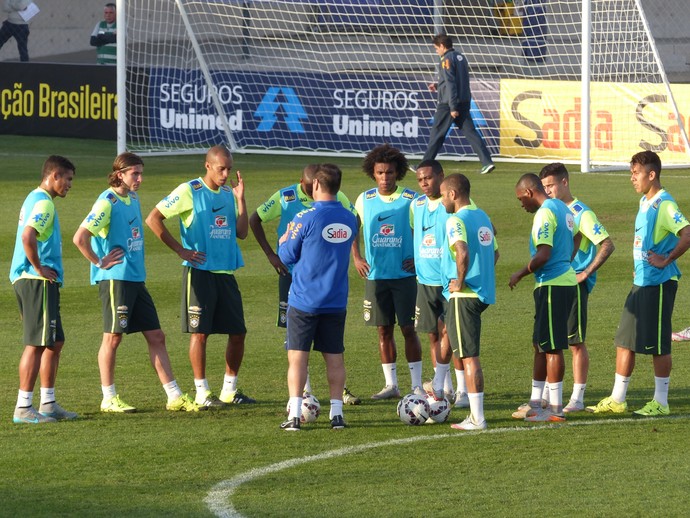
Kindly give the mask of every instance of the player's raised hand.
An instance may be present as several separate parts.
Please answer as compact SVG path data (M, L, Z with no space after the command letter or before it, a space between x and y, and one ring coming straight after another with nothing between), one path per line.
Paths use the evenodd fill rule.
M244 184L239 169L236 173L236 181L230 180L230 184L235 195L235 197L239 199L244 197Z

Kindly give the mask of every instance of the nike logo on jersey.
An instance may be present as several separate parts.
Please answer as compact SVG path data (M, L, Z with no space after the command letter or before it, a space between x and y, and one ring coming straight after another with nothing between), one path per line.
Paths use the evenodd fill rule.
M392 217L394 215L392 214L384 217L380 215L377 217L378 221L383 221Z
M225 207L223 206L217 208L213 207L212 210L213 214L214 213L219 211Z
M424 227L423 225L422 230L424 232L425 232L434 227L436 225L431 225L427 227Z
M128 222L129 225L133 225L131 224L136 221L136 218L134 218Z
M637 227L636 229L635 227L635 232L639 232L643 227Z

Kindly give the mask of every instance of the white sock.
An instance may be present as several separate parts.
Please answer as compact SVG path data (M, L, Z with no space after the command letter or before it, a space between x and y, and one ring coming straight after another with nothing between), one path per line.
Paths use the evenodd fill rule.
M301 417L301 410L303 398L300 396L295 397L289 397L289 413L288 418L292 419L296 417L298 418Z
M563 408L562 401L562 392L563 382L558 382L556 383L549 383L549 395L548 400L552 410L555 413L561 413Z
M210 391L209 385L207 379L194 379L194 383L196 388L196 396L195 400L197 404L203 404L205 400L207 395Z
M312 393L312 388L311 386L309 373L307 373L307 375L304 387L304 392Z
M49 388L45 388L41 387L40 390L40 398L41 404L46 404L55 402L55 391L54 387Z
M435 370L435 374L432 382L432 386L434 390L443 389L444 382L450 369L450 364L445 364L437 363Z
M549 387L549 383L547 382L545 382L541 398L542 400L549 401L550 396Z
M183 395L183 394L176 381L174 380L168 383L162 385L166 393L169 403L177 399Z
M584 395L586 387L586 383L581 384L575 383L573 385L573 391L570 399L577 402L584 403Z
M418 387L422 387L422 361L415 362L409 362L408 364L410 372L412 389Z
M465 380L464 370L455 369L457 391L462 394L467 393L466 378Z
M33 396L33 391L26 392L26 391L19 390L18 393L17 404L17 408L24 408L32 406Z
M109 386L101 386L102 390L103 398L104 401L108 401L113 398L117 395L115 384L113 384Z
M330 406L329 419L332 419L334 416L339 415L343 416L343 402L344 401L340 400L331 399L330 402Z
M532 379L532 390L530 398L530 401L540 401L542 398L546 382Z
M485 420L483 403L484 393L480 392L481 393L468 393L469 402L470 406L470 412L474 419L475 424L480 424Z
M668 394L670 378L668 377L655 377L655 386L654 399L662 406L666 406L668 403Z
M237 388L237 376L233 376L225 374L222 389L221 391L224 393L232 393L236 392Z
M382 364L382 368L384 373L385 381L386 386L398 386L397 372L397 368L396 363L389 363L385 364Z
M452 380L452 376L450 372L450 367L449 367L444 380L444 391L450 394L454 393L454 389Z
M630 379L630 377L623 376L616 373L614 383L613 389L611 395L614 401L621 403L625 402L626 398L627 391Z

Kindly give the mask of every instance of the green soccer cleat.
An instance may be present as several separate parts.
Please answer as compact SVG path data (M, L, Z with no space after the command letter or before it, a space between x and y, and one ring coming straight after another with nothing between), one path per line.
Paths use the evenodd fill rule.
M361 399L350 392L348 388L346 386L343 391L343 403L346 405L357 405L361 404Z
M112 413L132 413L136 412L136 408L126 403L120 399L119 394L108 400L103 400L100 407L101 412Z
M627 411L627 402L620 403L616 401L610 396L601 400L598 404L594 406L590 406L586 407L586 411L591 413L598 414L607 414L605 413L621 414Z
M666 416L670 415L670 410L669 405L662 406L654 399L650 401L642 408L633 412L633 417L659 417Z
M167 403L166 410L172 411L197 412L204 410L207 410L207 407L200 405L196 404L196 402L186 394L185 394L172 401Z

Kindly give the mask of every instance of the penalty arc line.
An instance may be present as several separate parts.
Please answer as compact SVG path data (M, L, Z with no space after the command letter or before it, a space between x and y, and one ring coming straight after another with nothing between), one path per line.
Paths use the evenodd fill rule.
M481 434L499 434L513 432L528 432L578 426L605 425L612 425L624 423L646 423L658 421L654 418L623 418L621 419L578 421L564 424L548 424L544 426L521 426L496 428L479 432L453 433L420 436L369 443L332 450L317 454L287 460L259 468L255 468L217 484L210 490L204 501L211 512L221 518L241 518L243 515L236 511L230 500L238 487L261 477L311 462L321 461L352 454L380 447L394 446L423 441L429 441L439 439L471 437ZM671 416L669 419L688 418L688 415Z

